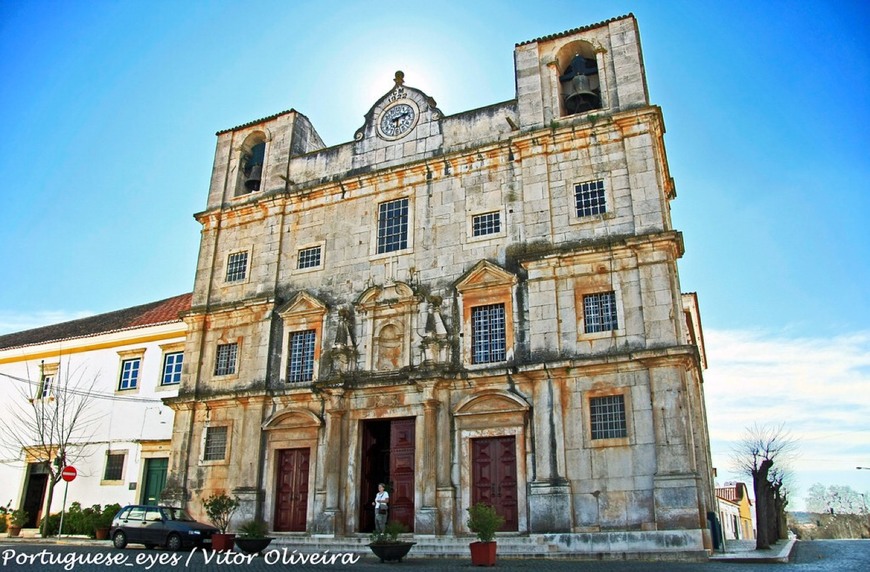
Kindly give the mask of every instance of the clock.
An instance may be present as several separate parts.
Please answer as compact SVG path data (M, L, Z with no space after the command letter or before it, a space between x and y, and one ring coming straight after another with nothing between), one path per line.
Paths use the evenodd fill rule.
M392 105L383 111L378 122L378 133L383 139L393 140L401 138L415 127L418 117L416 106L403 102L399 102Z

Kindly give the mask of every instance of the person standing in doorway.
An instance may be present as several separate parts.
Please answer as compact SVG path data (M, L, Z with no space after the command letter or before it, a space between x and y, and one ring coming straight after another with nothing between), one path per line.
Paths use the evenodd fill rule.
M389 494L385 490L385 485L382 483L378 483L378 492L373 503L375 510L375 528L377 533L384 533L389 507Z

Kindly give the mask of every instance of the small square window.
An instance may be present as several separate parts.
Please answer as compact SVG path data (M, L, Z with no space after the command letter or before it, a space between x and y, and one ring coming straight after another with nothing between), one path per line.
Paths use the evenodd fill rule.
M321 266L321 246L319 246L299 250L297 268L300 269L315 268Z
M590 398L591 440L602 439L623 438L627 437L627 428L624 395L612 395L610 396L596 397Z
M243 281L246 277L248 257L248 252L246 251L229 254L227 263L226 282L234 282Z
M108 453L106 457L106 463L103 480L108 481L119 481L123 479L123 471L126 454L124 453Z
M379 204L378 219L377 252L379 254L406 249L408 245L408 199L405 198Z
M238 343L230 343L228 344L222 344L217 346L214 376L230 375L235 373L238 354Z
M500 233L501 232L500 213L499 211L472 216L472 233L474 237Z
M121 372L119 384L119 390L128 390L138 388L138 381L141 363L141 358L122 360Z
M575 185L575 200L576 216L583 217L603 214L606 212L604 180L596 180Z
M217 426L215 427L207 427L206 432L203 456L203 461L219 461L225 459L227 442L227 426Z
M290 353L288 367L288 382L309 382L313 380L314 359L315 351L316 334L315 330L309 330L305 331L292 333L290 339Z
M472 362L476 364L481 363L489 363L505 361L506 354L505 304L494 304L492 305L480 306L472 308Z
M584 306L584 324L585 333L593 333L618 330L617 311L615 293L612 291L587 295L583 296Z
M161 381L161 385L172 385L180 383L183 363L183 352L174 352L165 354L163 368L163 373Z

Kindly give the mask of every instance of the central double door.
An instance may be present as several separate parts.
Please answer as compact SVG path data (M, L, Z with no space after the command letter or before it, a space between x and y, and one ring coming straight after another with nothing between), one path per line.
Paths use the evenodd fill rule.
M414 531L414 497L415 481L414 477L415 455L415 418L364 421L363 425L362 440L361 478L359 496L360 507L359 516L359 531L364 532L374 531L374 509L372 505L380 483L385 483L390 496L388 521L402 522L410 531Z

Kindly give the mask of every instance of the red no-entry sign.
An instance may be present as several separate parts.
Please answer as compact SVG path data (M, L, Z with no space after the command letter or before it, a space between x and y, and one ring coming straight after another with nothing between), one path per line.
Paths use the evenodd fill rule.
M61 473L61 476L64 481L69 482L73 481L77 475L77 470L72 466L65 466Z

